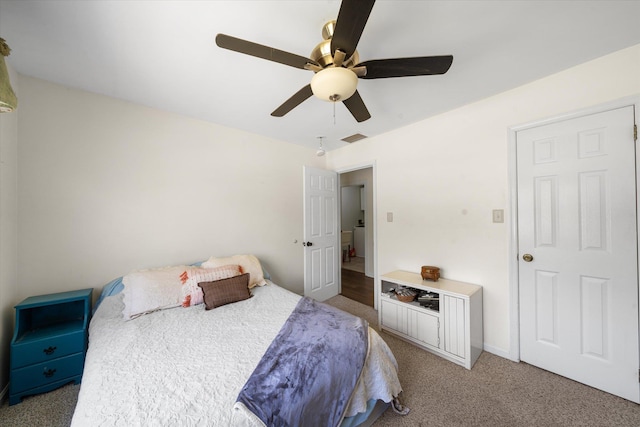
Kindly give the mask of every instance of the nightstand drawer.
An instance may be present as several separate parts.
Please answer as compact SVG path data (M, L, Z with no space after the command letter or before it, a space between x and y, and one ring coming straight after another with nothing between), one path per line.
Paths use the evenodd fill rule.
M13 394L69 378L82 374L84 363L84 352L59 358L53 360L19 369L11 370L10 389L10 393Z
M83 329L76 332L35 340L25 340L13 345L11 351L11 365L12 369L18 368L55 359L64 356L85 351L86 332Z

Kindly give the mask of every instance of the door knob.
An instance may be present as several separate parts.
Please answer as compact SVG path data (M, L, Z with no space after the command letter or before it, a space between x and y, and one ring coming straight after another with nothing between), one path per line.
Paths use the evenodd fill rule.
M525 262L531 262L533 260L533 256L530 254L524 254L522 258Z
M303 246L311 246L314 244L311 242L303 242Z

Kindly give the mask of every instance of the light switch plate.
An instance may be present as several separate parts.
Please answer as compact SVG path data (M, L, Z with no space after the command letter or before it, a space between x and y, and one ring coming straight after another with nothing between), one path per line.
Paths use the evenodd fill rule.
M502 209L497 209L492 212L493 223L504 223L504 210Z
M393 212L387 212L387 222L393 222Z

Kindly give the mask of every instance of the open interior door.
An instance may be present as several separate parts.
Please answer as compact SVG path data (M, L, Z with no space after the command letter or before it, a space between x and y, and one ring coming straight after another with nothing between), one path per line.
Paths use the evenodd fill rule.
M304 295L322 301L339 294L339 277L338 214L338 185L336 172L308 167L304 167L304 239L303 243L305 252L304 261Z

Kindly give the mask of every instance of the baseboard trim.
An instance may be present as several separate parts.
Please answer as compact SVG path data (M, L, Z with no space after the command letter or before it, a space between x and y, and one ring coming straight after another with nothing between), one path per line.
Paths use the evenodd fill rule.
M485 351L512 361L519 362L519 360L514 360L511 356L510 352L504 350L487 344L485 343L483 346L484 351Z

